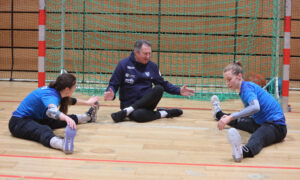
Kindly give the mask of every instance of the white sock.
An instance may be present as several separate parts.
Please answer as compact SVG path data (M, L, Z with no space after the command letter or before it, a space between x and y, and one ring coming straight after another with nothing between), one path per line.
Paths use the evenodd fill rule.
M159 112L161 116L161 118L165 118L168 114L165 110L161 110L163 111L159 111Z
M53 148L63 150L63 147L64 139L63 139L59 137L55 136L51 138L50 141L50 146Z
M127 116L134 111L134 109L131 105L130 107L125 108L122 110L126 110Z
M76 114L77 118L78 118L78 122L79 124L86 123L87 123L87 121L91 120L91 116L90 116L86 114Z

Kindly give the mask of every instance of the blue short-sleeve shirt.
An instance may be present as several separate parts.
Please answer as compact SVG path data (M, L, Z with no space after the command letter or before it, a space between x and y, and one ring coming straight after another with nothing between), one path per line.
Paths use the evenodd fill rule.
M44 119L46 115L46 111L48 107L48 105L53 104L57 106L60 104L61 98L60 93L58 92L53 88L49 88L48 86L44 86L33 91L22 101L16 111L14 111L12 115L20 118L29 117L33 118L34 119Z
M282 109L280 105L273 96L266 91L262 88L253 82L243 81L241 87L240 92L240 96L242 101L246 108L249 104L253 100L257 99L260 105L260 111L252 115L252 117L255 121L257 124L261 124L265 122L274 122L275 124L286 125L285 121L285 117Z

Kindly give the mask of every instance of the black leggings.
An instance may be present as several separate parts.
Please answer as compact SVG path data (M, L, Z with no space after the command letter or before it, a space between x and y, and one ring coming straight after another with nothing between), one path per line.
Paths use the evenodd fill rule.
M41 120L35 120L31 118L20 118L13 116L12 116L9 122L9 129L12 135L19 138L31 140L38 142L48 147L50 147L50 139L55 136L52 129L63 128L67 126L67 122L48 118ZM76 115L67 115L71 118L78 124L78 119Z
M161 99L164 91L164 88L160 85L156 85L152 90L140 99L135 102L135 103L131 105L134 109L134 110L129 116L130 119L137 122L147 122L155 120L161 118L161 116L159 112L154 110Z
M250 117L244 117L232 121L228 124L229 126L248 132L252 134L250 138L245 146L251 151L252 156L253 156L259 153L262 149L264 147L280 142L285 138L287 133L287 129L285 125L282 125L276 124L272 122L266 122L260 125L254 122L256 121ZM221 111L217 113L217 119L219 119L225 114Z

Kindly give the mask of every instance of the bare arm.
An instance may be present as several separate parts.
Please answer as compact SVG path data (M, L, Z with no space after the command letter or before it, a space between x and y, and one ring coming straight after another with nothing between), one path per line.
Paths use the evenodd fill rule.
M76 99L76 101L75 105L86 105L93 106L97 101L98 103L99 97L98 96L94 96L92 97L87 100Z

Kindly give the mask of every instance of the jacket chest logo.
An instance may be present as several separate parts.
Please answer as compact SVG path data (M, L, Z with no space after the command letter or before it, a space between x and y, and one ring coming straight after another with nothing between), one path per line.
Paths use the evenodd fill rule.
M127 69L135 69L135 67L133 66L127 66Z
M145 74L148 78L150 76L150 72L145 72Z
M128 79L125 79L125 83L132 84L134 84L135 80L134 82L134 79L130 78L126 78Z

